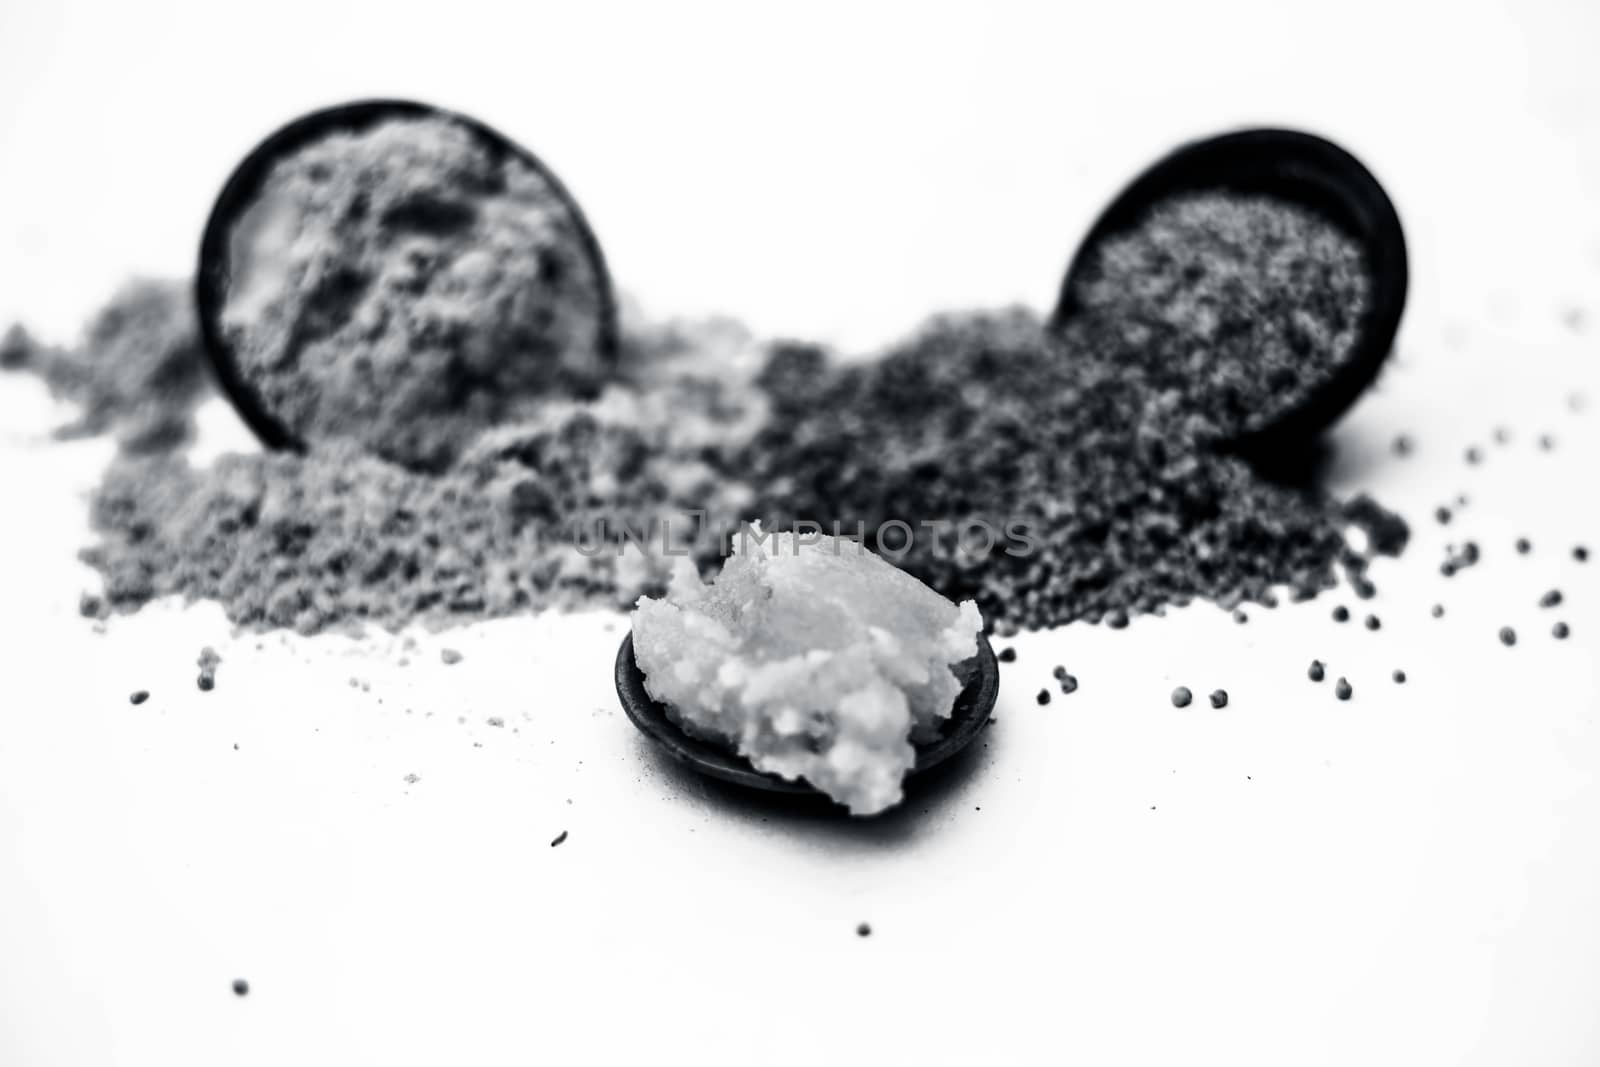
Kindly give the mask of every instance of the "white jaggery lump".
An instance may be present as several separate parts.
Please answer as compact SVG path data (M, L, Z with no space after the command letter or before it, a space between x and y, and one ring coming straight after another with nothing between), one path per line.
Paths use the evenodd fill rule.
M936 738L963 686L953 667L976 654L982 619L972 600L957 605L852 540L822 535L762 534L756 526L734 536L733 553L709 585L683 560L664 599L641 597L633 617L634 652L648 692L685 731L732 748L760 771L807 781L858 815L876 814L900 802L904 775L915 765L915 744Z

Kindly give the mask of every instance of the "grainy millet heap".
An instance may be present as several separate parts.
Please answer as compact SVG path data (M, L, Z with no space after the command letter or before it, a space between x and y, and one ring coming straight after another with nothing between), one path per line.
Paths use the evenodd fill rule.
M1259 429L1300 404L1333 374L1349 351L1371 300L1371 280L1360 246L1331 223L1305 209L1269 197L1237 195L1219 191L1176 196L1158 204L1128 231L1105 239L1078 276L1072 292L1078 305L1116 324L1126 340L1114 352L1144 369L1153 388L1175 390L1226 437Z
M1205 597L1231 607L1244 600L1268 602L1279 584L1301 599L1337 585L1340 570L1361 577L1367 561L1346 543L1347 526L1381 527L1366 537L1372 551L1399 552L1405 525L1367 500L1346 506L1318 491L1280 486L1258 476L1246 463L1212 448L1218 429L1173 392L1156 387L1138 363L1105 355L1122 342L1120 332L1088 317L1053 335L1030 313L1015 311L937 317L911 339L868 364L833 365L816 347L779 346L759 381L769 392L772 415L737 465L759 493L755 512L772 522L789 516L876 530L893 520L945 524L916 537L896 561L950 598L976 598L984 614L1002 630L1104 618L1111 627L1126 626L1129 612L1147 612ZM1000 533L984 553L981 538L962 535L981 521L996 531L1013 523L1037 540L1037 551L1019 553Z
M630 543L623 552L594 551L593 521L602 517L647 530L653 517L676 517L673 542L713 560L722 523L699 530L681 519L688 508L723 519L808 517L822 523L947 522L936 537L919 533L899 563L952 599L974 597L1001 631L1101 618L1119 628L1134 614L1206 597L1231 607L1244 600L1270 602L1279 584L1301 599L1363 572L1366 561L1345 542L1349 524L1365 525L1369 546L1398 551L1394 520L1366 500L1346 506L1317 491L1276 485L1206 443L1207 425L1125 362L1075 358L1071 344L1112 343L1108 332L1088 322L1065 336L1051 335L1032 314L1013 312L942 317L876 361L837 363L813 346L777 345L755 376L726 375L692 349L730 351L725 324L695 343L681 330L632 333L619 376L596 401L553 400L521 423L487 429L442 473L419 472L336 441L308 454L231 454L198 471L177 454L120 457L108 472L91 508L98 541L85 555L104 575L104 609L126 612L164 594L218 600L239 625L312 631L367 621L395 629L414 621L443 624L568 605L625 605L664 582L671 562ZM963 525L979 518L997 528L1012 523L1035 539L1031 554L1009 555L1003 535L986 555L962 540Z
M560 261L570 235L530 178L484 155L458 127L423 125L330 141L282 164L274 217L252 225L252 248L277 229L293 237L274 262L291 264L290 286L271 270L227 306L254 380L316 445L308 454L233 454L197 471L178 454L122 455L107 474L91 508L98 539L85 555L104 575L104 597L86 599L86 611L131 611L165 594L219 600L232 620L249 628L446 624L567 605L623 605L663 587L672 563L655 548L595 551L598 520L648 532L668 518L671 543L712 567L727 531L742 521L840 523L952 600L973 598L999 632L1101 618L1111 627L1195 599L1273 604L1278 586L1303 599L1346 580L1368 597L1367 558L1404 547L1405 524L1366 498L1344 504L1315 489L1274 484L1216 445L1238 430L1240 411L1265 399L1245 390L1247 380L1289 397L1336 358L1366 297L1360 265L1335 235L1278 205L1202 198L1111 242L1084 311L1051 329L1023 310L940 316L874 360L842 360L803 342L760 346L734 326L631 328L614 367L587 348L595 280L563 269L548 278L512 254L501 276L471 250L504 230ZM502 283L578 316L552 333L478 331L457 320L472 308L474 324L516 320L497 294ZM478 367L463 391L408 388L464 361ZM1189 288L1113 285L1124 271L1174 272ZM914 529L908 546L874 538L890 519ZM1167 260L1185 233L1197 243L1179 269ZM105 329L98 343L113 351L139 335ZM181 343L162 336L167 349L192 349L193 322L184 318ZM1345 538L1351 526L1366 531L1360 553ZM571 395L600 384L598 398ZM703 527L683 520L703 508Z
M246 380L297 438L310 441L347 440L408 466L440 470L458 458L485 426L531 415L551 395L594 394L609 373L601 343L607 298L605 283L570 204L540 172L520 158L499 151L468 126L443 118L394 119L362 132L335 132L276 161L258 198L231 233L232 282L222 322Z

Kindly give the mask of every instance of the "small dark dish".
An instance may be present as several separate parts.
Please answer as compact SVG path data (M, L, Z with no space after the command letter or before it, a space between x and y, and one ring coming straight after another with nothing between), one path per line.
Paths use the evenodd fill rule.
M301 450L305 446L269 408L241 374L221 323L232 280L229 243L238 221L256 201L266 178L277 160L332 133L361 131L393 118L446 118L470 129L499 156L514 156L543 178L570 211L581 240L596 269L602 301L601 346L609 358L617 349L617 316L611 283L599 245L576 201L549 168L525 148L473 117L414 101L377 99L342 104L300 116L266 138L239 163L225 184L212 209L202 236L195 293L203 343L221 388L256 436L270 448Z
M665 707L651 698L645 689L644 675L635 661L631 632L620 645L615 665L616 687L624 710L634 725L675 759L704 774L736 784L779 793L823 795L804 781L791 781L759 771L740 756L713 743L689 735L668 717ZM965 681L940 738L917 749L917 760L909 776L915 776L945 762L968 746L987 724L998 694L999 672L995 654L987 639L980 633L978 654L956 668Z
M1354 156L1328 140L1300 131L1264 128L1244 130L1186 144L1146 169L1111 202L1084 237L1067 271L1053 319L1057 324L1079 313L1073 288L1101 240L1138 224L1153 206L1177 194L1217 191L1273 197L1316 212L1361 244L1371 273L1372 297L1355 342L1338 371L1299 406L1276 415L1266 426L1236 438L1231 444L1238 452L1267 456L1280 449L1302 449L1345 413L1376 376L1392 346L1405 303L1408 283L1407 253L1401 223L1391 201L1378 181Z

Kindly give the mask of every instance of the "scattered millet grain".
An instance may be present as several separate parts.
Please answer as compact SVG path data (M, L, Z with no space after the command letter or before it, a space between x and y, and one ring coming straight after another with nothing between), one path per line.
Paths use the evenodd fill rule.
M1559 640L1566 639L1570 633L1570 629L1567 623L1563 622L1556 622L1552 628L1552 633L1555 638Z
M870 936L872 932L871 926L865 922L861 922L856 928L856 932L858 936L864 938Z
M140 705L147 701L150 695L148 691L144 690L136 690L130 694L129 700L132 705Z
M1404 684L1407 680L1407 675L1405 671L1400 669L1395 669L1392 674L1393 681L1397 684Z
M1052 670L1052 676L1058 680L1065 679L1068 675L1067 669L1061 665L1057 665Z
M996 657L999 662L1009 663L1017 661L1017 654L1015 648L1010 645L1001 649Z
M1500 629L1498 634L1500 642L1507 647L1515 646L1517 640L1517 636L1513 628L1507 626Z
M240 997L246 996L249 992L250 987L247 981L243 979L235 979L232 983L231 987L234 994Z
M197 676L197 685L200 690L207 693L215 688L215 674L213 670L209 669L202 669Z
M1353 694L1353 688L1345 677L1340 677L1336 682L1334 690L1337 699L1344 701L1349 700Z
M459 663L464 659L463 654L457 650L450 648L445 648L441 650L441 661L446 665L454 665Z
M1036 701L1041 706L1049 704L1051 700L1051 693L1046 689L1040 689L1036 695Z
M1172 691L1171 700L1174 707L1181 708L1188 707L1192 700L1192 693L1187 687L1179 686Z
M1531 542L1526 537L1519 537L1515 543L1515 549L1518 554L1526 555L1530 553L1531 549Z
M1480 463L1483 457L1481 450L1475 446L1468 448L1465 453L1466 462L1470 465L1476 465Z
M1361 493L1352 498L1344 505L1343 512L1346 520L1363 531L1367 539L1369 552L1384 556L1399 556L1409 542L1410 528L1399 515L1382 507L1369 494ZM1360 557L1353 557L1364 564L1365 560Z
M1482 557L1477 542L1469 541L1460 546L1447 546L1445 560L1441 563L1440 570L1445 577L1450 577L1462 570L1477 564Z
M1444 617L1445 610L1442 604L1434 604L1431 610L1432 617L1436 619Z
M1414 440L1408 435L1402 434L1394 438L1392 445L1392 453L1398 457L1408 457L1414 452Z
M1447 525L1451 522L1452 514L1449 508L1441 506L1436 509L1434 514L1437 522L1441 525Z
M1078 689L1079 685L1078 681L1074 675L1066 674L1060 678L1060 686L1061 692L1065 695L1069 695L1073 693Z
M1572 551L1572 555L1575 560L1579 562L1587 562L1589 555L1588 549L1582 545L1578 545Z
M1333 621L1341 623L1347 622L1351 616L1349 609L1343 605L1338 605L1332 611L1332 617Z
M1314 682L1322 682L1325 677L1325 666L1321 660L1313 660L1308 668L1307 675L1310 680Z
M1559 590L1553 589L1544 594L1539 601L1539 607L1548 609L1560 605L1563 601L1563 595Z
M555 848L565 842L568 838L568 831L563 830L551 841L550 846Z
M1249 616L1241 609L1236 609L1232 614L1233 621L1237 624L1246 624L1249 620Z
M1370 631L1378 631L1381 627L1381 621L1378 616L1369 614L1364 621L1365 628Z
M1228 693L1222 689L1216 689L1209 696L1210 702L1213 708L1220 709L1226 707L1229 701Z

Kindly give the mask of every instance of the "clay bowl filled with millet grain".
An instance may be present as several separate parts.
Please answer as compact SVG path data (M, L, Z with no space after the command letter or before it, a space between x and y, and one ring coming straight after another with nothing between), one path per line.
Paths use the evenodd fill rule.
M601 250L579 206L553 173L531 152L474 118L413 101L381 99L348 103L303 115L268 136L237 165L215 202L202 237L195 294L203 342L223 391L255 434L269 447L298 450L326 436L353 436L373 452L429 423L459 423L459 437L507 417L503 394L532 401L549 380L572 369L546 354L547 368L513 369L548 352L530 321L557 322L586 353L588 385L603 377L616 355L618 316ZM296 168L297 216L277 234L272 256L289 263L302 305L280 330L288 339L269 360L258 357L251 332L268 314L242 297L258 261L274 258L259 252L286 169ZM450 367L469 366L452 377L426 364L383 361L388 353L449 347L453 335L478 332L449 353ZM422 314L425 300L446 306L412 336L384 339L388 350L376 350L372 324ZM390 159L315 160L315 152L385 136ZM300 382L289 392L272 379L314 361L349 364L324 380ZM390 428L364 428L381 397L427 397L425 404L394 412ZM428 265L414 268L410 292L377 293L406 250ZM443 466L452 457L448 448L418 449L388 456L412 466ZM284 395L319 397L326 410L318 418L294 409ZM439 128L449 132L457 156L471 155L473 167L426 140ZM324 245L315 255L293 260L309 228ZM340 330L358 315L366 316L359 342ZM524 216L507 207L508 189L524 199ZM528 235L544 235L555 248L528 249ZM495 271L500 271L500 290L482 298ZM520 255L531 266L518 275L511 266ZM410 145L396 130L422 130ZM361 254L380 262L348 265ZM414 380L404 378L409 366L421 366ZM360 348L371 343L379 359Z
M1311 308L1339 320L1337 350L1320 352L1314 330L1297 335L1290 315L1306 316L1306 307L1287 307L1282 360L1273 372L1301 379L1294 389L1272 384L1260 368L1243 367L1237 377L1261 382L1234 389L1236 411L1250 410L1222 420L1227 448L1256 458L1305 448L1346 412L1377 375L1391 349L1405 303L1408 280L1407 253L1402 227L1392 202L1371 172L1349 152L1325 139L1290 129L1246 129L1183 145L1142 172L1106 207L1081 242L1064 279L1053 322L1058 329L1088 312L1096 276L1107 276L1102 253L1149 224L1166 205L1193 203L1204 197L1226 198L1237 204L1272 205L1295 225L1259 228L1249 235L1254 256L1276 256L1258 277L1287 279L1301 286L1300 301L1343 301L1343 307ZM1179 307L1210 324L1221 318L1225 331L1184 340L1193 360L1205 360L1249 332L1261 309L1245 299L1217 311L1239 287L1237 277L1222 277L1234 264L1215 271L1196 250L1192 261L1184 262L1185 249L1174 245L1201 232L1169 217L1162 235L1169 243L1146 256L1136 275L1129 266L1120 288L1145 285L1163 309ZM1287 232L1318 225L1332 228L1315 241L1340 241L1360 263L1364 278L1350 279L1325 262L1322 277L1286 256ZM1248 242L1225 231L1203 235L1225 259ZM1152 277L1165 269L1188 271L1163 291ZM1181 370L1192 381L1213 371L1198 361ZM1326 365L1300 373L1291 362L1302 357L1307 368L1321 354ZM1360 281L1353 297L1339 291L1341 282ZM1186 323L1162 323L1182 335Z
M700 773L730 783L764 791L823 799L823 794L808 783L759 771L736 752L688 733L670 717L667 708L650 696L633 650L633 637L630 633L621 644L614 666L615 684L622 705L630 721L669 757ZM913 779L950 760L968 747L988 723L998 694L999 674L997 658L985 635L978 635L978 653L956 669L963 685L939 738L917 747L916 762L907 779Z

